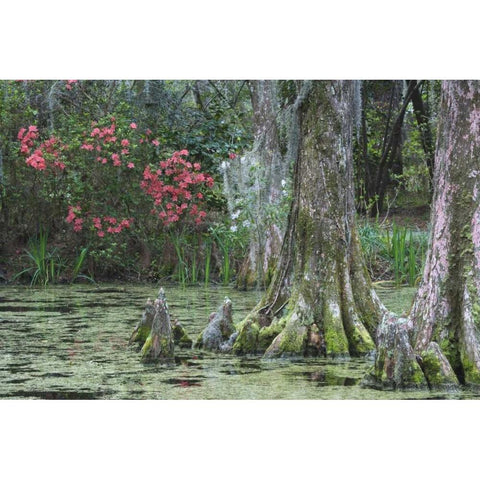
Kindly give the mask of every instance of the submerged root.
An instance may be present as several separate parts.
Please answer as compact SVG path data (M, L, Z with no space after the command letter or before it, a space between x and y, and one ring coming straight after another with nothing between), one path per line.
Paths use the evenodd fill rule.
M195 344L195 348L202 348L207 350L227 352L231 350L237 335L232 318L232 301L226 297L223 303L218 310L210 315L209 323L199 336Z
M193 343L182 324L178 320L171 318L169 314L164 291L160 288L157 299L153 303L150 298L147 300L143 314L141 319L135 327L131 335L128 344L136 343L143 346L144 346L148 338L150 337L155 317L159 312L159 308L165 308L170 322L170 329L174 345L183 348L191 348Z
M129 344L136 342L143 344L141 351L142 362L165 362L173 361L174 357L174 337L172 328L172 324L163 288L160 288L157 299L153 302L149 299L147 302L142 318L135 328L129 340ZM184 333L180 336L185 343L185 333L182 326L177 325L177 332L179 328Z
M375 356L375 364L362 382L363 386L386 390L428 389L426 388L454 390L459 384L458 380L449 362L436 342L430 342L425 350L416 352L409 341L414 327L412 319L396 316L388 312L382 320L377 333L377 350Z

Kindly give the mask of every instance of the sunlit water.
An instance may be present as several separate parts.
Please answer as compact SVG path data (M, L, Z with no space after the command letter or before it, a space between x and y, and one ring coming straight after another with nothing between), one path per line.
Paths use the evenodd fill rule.
M259 356L241 357L189 349L175 349L175 365L142 365L137 349L127 344L130 334L141 316L146 299L156 297L157 288L153 286L123 285L76 285L33 289L21 287L0 287L0 398L81 399L373 399L480 398L479 394L466 389L456 393L415 391L405 392L384 392L362 388L359 383L372 362L368 360L335 361L321 358L264 360ZM182 288L166 285L165 289L171 315L181 321L193 340L202 331L211 312L217 309L226 295L233 301L234 322L241 320L257 302L260 294L253 292L240 292L230 288ZM410 289L399 291L379 291L388 308L407 308L414 291Z

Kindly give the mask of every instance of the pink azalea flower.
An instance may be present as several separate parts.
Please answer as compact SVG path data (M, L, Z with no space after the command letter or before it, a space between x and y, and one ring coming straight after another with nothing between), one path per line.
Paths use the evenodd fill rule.
M134 129L138 128L137 127L136 123L132 122L130 125L130 128Z

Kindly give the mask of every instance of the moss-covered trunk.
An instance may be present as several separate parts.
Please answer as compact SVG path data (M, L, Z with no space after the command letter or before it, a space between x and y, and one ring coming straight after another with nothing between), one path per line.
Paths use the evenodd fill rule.
M440 118L435 159L434 188L429 249L422 281L409 316L411 326L407 339L414 354L411 358L412 365L416 363L422 368L424 378L417 379L419 385L424 385L426 380L431 387L443 387L463 383L480 383L480 160L480 81L443 81ZM388 352L380 342L373 378L381 385L392 387L412 384L409 374L415 367L405 372L401 369L386 369ZM390 356L394 356L395 352L390 351Z
M240 326L238 337L234 345L234 352L262 351L267 343L266 356L317 354L333 356L346 356L366 353L374 350L373 335L381 315L382 307L370 283L360 248L355 226L352 169L353 81L314 81L303 83L295 105L296 128L291 131L296 147L293 200L281 254L272 283L262 301Z

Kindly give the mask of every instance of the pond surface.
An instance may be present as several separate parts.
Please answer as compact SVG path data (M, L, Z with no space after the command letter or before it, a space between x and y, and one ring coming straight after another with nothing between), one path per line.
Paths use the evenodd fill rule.
M209 353L193 349L176 349L175 366L143 365L136 347L127 345L129 336L141 316L146 299L156 297L158 288L151 285L75 285L71 286L54 286L43 289L9 286L0 287L0 398L21 399L300 399L371 399L480 398L480 394L465 390L456 393L434 392L384 392L362 388L359 383L372 362L366 359L342 361L320 358L264 360L259 356L238 357L233 355ZM260 297L259 292L240 292L230 288L179 287L166 285L165 290L171 315L180 320L193 340L202 331L211 312L216 310L226 295L232 300L234 323L243 319ZM414 290L405 288L400 290L379 290L379 294L388 307L397 311L408 309Z

